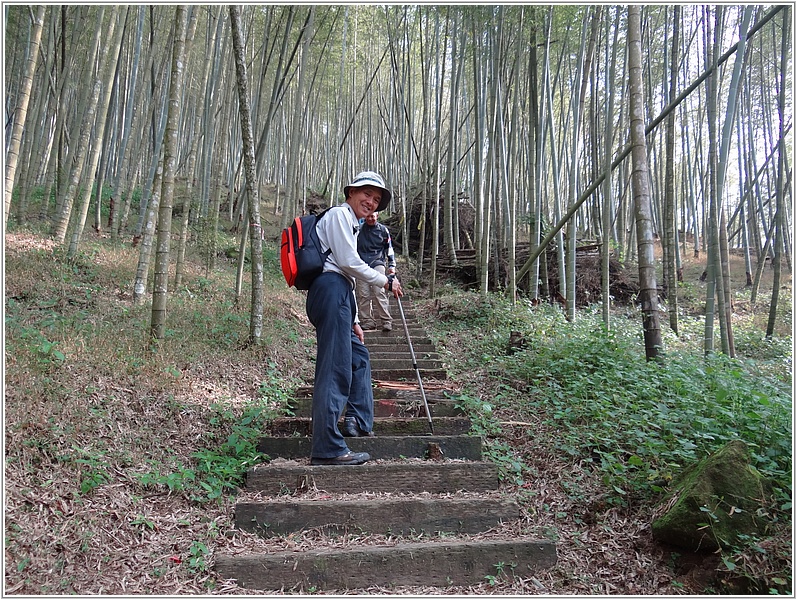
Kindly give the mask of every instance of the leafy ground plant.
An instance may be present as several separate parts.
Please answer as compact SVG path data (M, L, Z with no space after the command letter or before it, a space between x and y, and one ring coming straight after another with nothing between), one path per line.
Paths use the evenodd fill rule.
M773 535L755 547L768 549L767 560L751 545L742 545L734 552L726 553L719 568L726 571L727 589L738 591L729 581L745 577L782 592L789 589L790 551L784 552L782 536L790 531L792 451L791 420L791 348L787 340L760 341L768 351L757 360L744 355L735 360L718 353L705 356L701 349L702 319L684 319L681 338L665 332L668 350L659 362L645 362L639 323L633 310L627 318L614 318L611 331L604 326L598 309L581 311L575 323L568 323L558 308L520 303L514 306L498 297L458 296L437 298L436 339L442 347L455 348L449 363L469 385L463 405L486 442L486 454L509 472L505 465L520 461L518 486L535 490L534 478L551 466L539 458L541 447L553 449L550 459L571 464L556 476L572 505L567 511L549 506L554 522L549 535L562 537L564 523L570 520L577 531L605 519L606 511L618 510L644 519L677 472L731 440L742 439L750 446L754 465L775 482L779 498L770 510ZM492 438L500 430L508 447L496 453ZM741 327L743 347L755 337ZM751 555L768 567L755 572Z
M680 352L666 355L662 362L647 362L639 355L637 338L627 332L605 331L599 323L584 318L577 326L568 326L561 336L536 345L536 351L517 354L502 361L508 374L531 385L530 407L545 414L552 425L562 430L561 448L564 452L589 457L598 464L610 487L622 495L629 491L647 495L661 491L661 482L671 480L674 470L680 469L731 440L742 439L752 447L755 467L788 489L791 471L790 390L777 380L760 376L751 369L754 365L715 354L706 357Z

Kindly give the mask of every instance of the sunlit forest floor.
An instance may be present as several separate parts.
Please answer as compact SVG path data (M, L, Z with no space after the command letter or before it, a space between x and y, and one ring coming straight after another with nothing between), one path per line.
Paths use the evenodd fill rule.
M78 257L71 261L43 235L29 229L5 234L5 594L78 594L255 594L213 577L213 558L231 547L249 546L279 550L370 542L357 538L330 539L311 532L266 542L234 529L232 519L235 491L249 460L256 460L251 444L264 420L279 413L294 387L311 379L315 339L304 315L303 295L284 287L273 242L266 248L266 302L262 345L249 346L249 289L245 282L239 302L235 296L235 265L220 252L216 269L209 274L200 255L190 255L184 283L168 298L166 338L153 345L148 339L151 304L134 305L131 294L139 251L90 235ZM507 467L507 491L525 496L525 525L558 539L559 565L532 581L500 580L465 589L369 589L359 593L434 594L698 594L745 590L743 578L721 566L718 556L693 557L656 545L649 532L650 506L619 502L602 488L601 476L576 455L566 455L557 445L562 439L538 413L512 400L518 382L504 374L496 349L505 342L508 320L487 305L463 316L459 291L443 282L440 301L423 300L423 288L408 292L419 302L429 302L430 328L444 342L453 379L473 402L494 407L492 421L475 409L496 460L519 459L523 468ZM767 347L762 370L791 387L791 275L785 266L775 341L763 342L772 277L768 267L756 306L745 299L743 263L734 260L734 318L743 352ZM700 313L706 286L699 279L703 264L685 256L682 311L687 322L680 340L668 334L666 344L700 354ZM791 568L791 519L763 544L757 576L781 593L791 590L791 581L777 582ZM616 321L642 324L634 307L613 307ZM536 322L560 323L557 308L545 307ZM487 318L496 338L490 341L490 327L470 328L471 319ZM484 352L476 369L467 348ZM448 305L453 321L438 312Z

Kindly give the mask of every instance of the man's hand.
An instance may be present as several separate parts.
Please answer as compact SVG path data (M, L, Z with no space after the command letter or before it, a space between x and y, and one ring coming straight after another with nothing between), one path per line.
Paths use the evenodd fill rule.
M355 323L353 327L353 332L364 345L364 333L359 323Z
M395 298L399 298L403 296L403 291L399 279L393 275L389 275L387 284L384 287L385 291L392 292Z

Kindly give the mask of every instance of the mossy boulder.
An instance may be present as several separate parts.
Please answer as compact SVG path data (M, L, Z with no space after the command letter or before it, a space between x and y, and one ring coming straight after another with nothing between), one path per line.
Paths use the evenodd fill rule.
M651 523L654 539L695 552L712 552L721 548L726 549L736 544L740 535L765 534L767 525L765 508L772 493L772 484L750 464L748 448L744 442L738 440L729 443L688 470L673 483L674 490L656 511L659 516Z

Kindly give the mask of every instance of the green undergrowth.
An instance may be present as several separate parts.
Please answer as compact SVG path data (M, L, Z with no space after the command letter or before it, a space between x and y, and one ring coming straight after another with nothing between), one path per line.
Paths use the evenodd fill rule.
M741 320L736 329L738 359L717 352L706 355L702 350L704 318L682 317L678 337L662 322L664 349L658 361L645 361L640 315L633 310L614 316L609 330L604 325L599 308L580 311L575 322L567 322L558 306L533 306L522 301L514 306L501 297L461 293L439 298L433 303L437 318L429 321L437 345L446 353L450 369L467 386L459 401L473 421L474 432L484 437L486 456L498 464L503 480L522 486L532 469L523 462L523 448L550 443L550 451L582 470L561 483L575 499L587 494L581 487L587 473L598 476L606 505L630 508L651 507L665 495L670 482L687 467L733 440L743 440L749 447L753 465L774 483L777 499L768 516L779 531L791 523L792 467L792 338L765 339L763 332L752 328L753 319ZM525 441L502 436L501 420L508 417L519 422L539 423L539 428L528 427ZM757 550L760 540L752 540L750 544L722 557L726 566ZM781 590L782 573L769 582Z
M247 470L269 458L258 450L257 445L273 418L290 414L288 407L289 396L286 386L271 363L267 377L260 385L257 398L240 407L233 406L228 402L222 402L211 405L207 414L207 428L204 438L204 446L191 453L189 462L173 455L168 463L159 462L151 465L151 470L136 474L135 479L146 488L167 489L171 492L182 492L188 494L193 501L202 502L219 499L224 494L234 494L243 483Z
M11 244L7 253L5 310L6 426L9 433L8 460L32 473L52 462L70 473L74 496L88 495L101 486L118 483L120 472L148 492L181 493L201 503L235 491L249 467L265 458L255 448L268 420L287 413L288 392L301 381L313 349L300 321L284 318L295 300L278 282L279 272L269 269L265 284L269 298L264 309L263 339L259 345L249 345L248 290L244 289L241 303L234 296L234 264L221 263L213 274L202 273L190 264L180 287L169 295L164 339L153 345L148 335L152 308L149 299L137 305L130 300L139 251L107 240L88 240L74 258L68 258L60 247L36 241L37 231L24 232L26 243ZM115 429L108 435L108 422Z
M663 352L660 361L645 361L641 337L641 319L616 318L608 331L598 311L581 311L575 323L566 322L560 310L549 306L531 307L521 302L514 308L502 299L460 296L438 299L437 333L443 346L447 337L458 341L457 331L469 336L467 345L455 341L460 351L453 367L467 373L476 370L493 382L504 406L509 401L520 416L531 414L559 432L556 448L567 456L587 461L602 474L603 481L619 502L629 495L643 499L655 498L678 471L732 440L741 439L750 446L754 465L790 495L792 463L791 410L791 349L789 340L766 340L760 332L756 344L766 349L759 360L748 358L732 359L718 352L707 356L667 333L665 344L675 349ZM490 400L470 401L484 422L484 408L493 413ZM740 337L752 346L756 334L745 330ZM514 348L508 348L511 330L522 341Z

